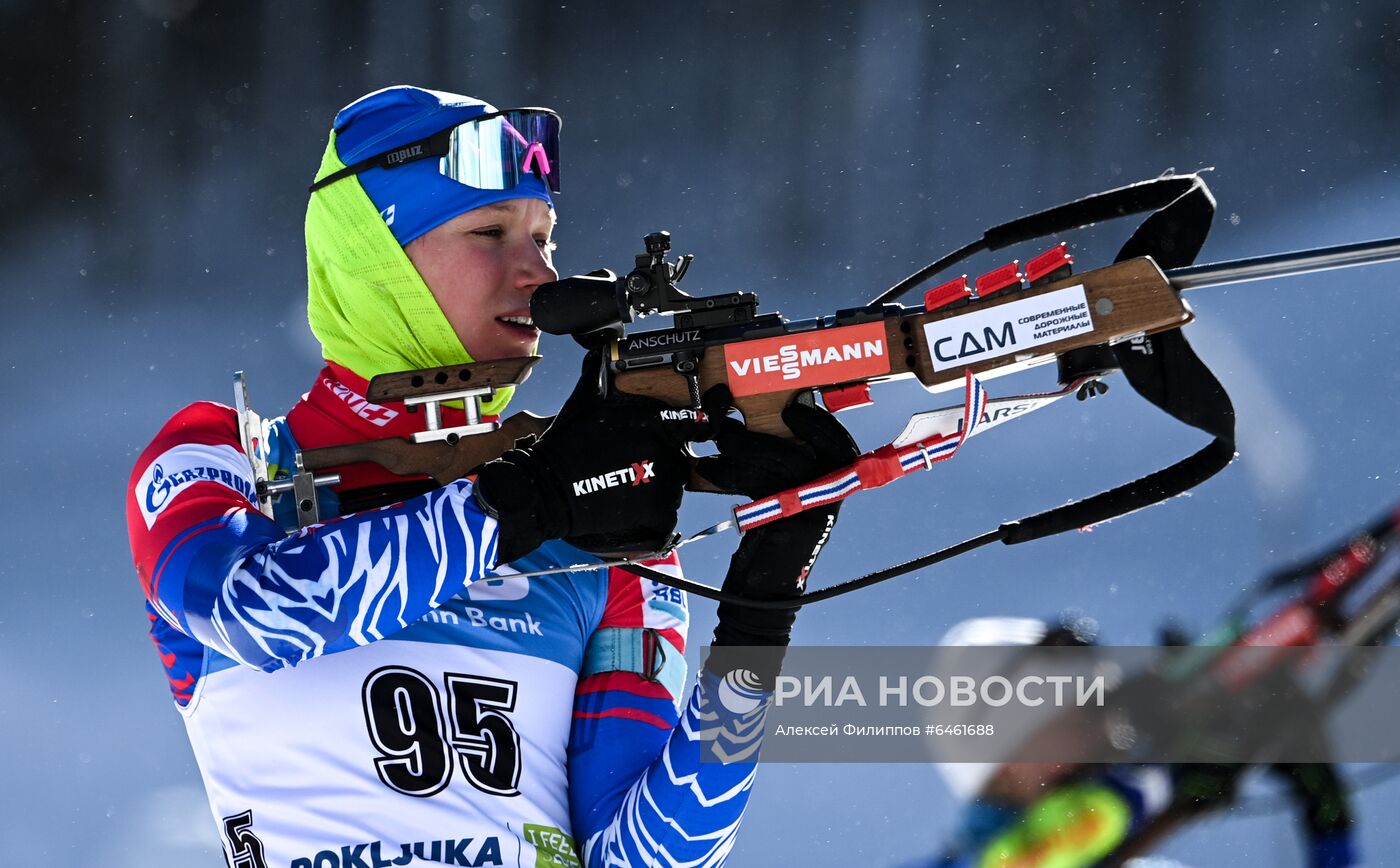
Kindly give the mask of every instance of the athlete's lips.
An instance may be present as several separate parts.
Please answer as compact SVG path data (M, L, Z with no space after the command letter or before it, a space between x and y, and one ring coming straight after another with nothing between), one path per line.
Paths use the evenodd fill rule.
M538 339L540 332L527 312L504 314L494 319L510 333L532 340Z

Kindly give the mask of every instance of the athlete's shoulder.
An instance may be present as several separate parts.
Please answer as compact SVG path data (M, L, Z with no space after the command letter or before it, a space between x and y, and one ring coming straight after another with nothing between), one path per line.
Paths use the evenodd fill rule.
M183 407L169 418L139 455L130 473L128 490L137 496L149 489L153 493L171 481L173 473L198 466L229 467L238 469L238 478L246 477L244 452L238 431L236 411L232 408L212 401L199 401Z
M151 604L169 623L176 624L171 607L158 597L162 562L196 529L211 530L257 508L252 468L241 445L236 410L214 402L202 401L185 406L169 418L139 455L131 471L125 498L128 535L137 572ZM181 583L165 583L168 597Z
M197 401L178 410L163 424L139 458L135 470L139 471L154 450L162 450L183 443L206 445L223 445L230 444L241 447L237 426L237 413L233 408L213 401Z
M126 500L128 526L138 566L158 554L178 530L256 503L252 470L241 443L235 409L210 401L198 401L181 409L168 419L137 458L129 478ZM192 497L202 505L193 513L180 509L181 515L161 531L156 519L171 512L176 500L188 504Z

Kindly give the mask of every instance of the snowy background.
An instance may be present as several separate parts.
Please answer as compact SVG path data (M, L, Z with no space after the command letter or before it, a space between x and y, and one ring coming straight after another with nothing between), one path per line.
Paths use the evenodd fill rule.
M122 490L134 456L171 412L197 398L229 401L231 371L247 370L255 405L272 416L308 386L319 359L305 324L301 223L305 194L335 110L364 92L398 82L556 108L565 116L560 271L627 267L644 233L665 227L696 260L690 291L758 290L766 307L800 318L861 301L996 221L1167 170L1206 168L1221 209L1202 261L1400 234L1400 15L1393 2L982 3L878 2L613 3L203 2L196 0L4 1L0 13L8 48L0 62L0 398L0 473L3 480L0 633L0 864L211 867L222 863L195 766L151 645L126 541ZM796 640L816 644L927 644L970 615L1048 616L1074 606L1097 620L1110 643L1148 644L1166 616L1207 628L1237 589L1267 568L1330 542L1400 499L1400 366L1395 365L1400 265L1196 293L1190 339L1231 391L1239 416L1241 461L1188 497L1085 534L993 549L802 612ZM939 470L851 502L817 571L817 583L876 568L1160 467L1202 446L1203 436L1160 415L1119 381L1106 399L1062 405L984 436ZM765 766L731 865L897 865L934 851L953 827L955 803L933 770L920 766ZM1169 842L1158 865L1301 865L1291 815L1254 813L1204 822ZM844 418L866 448L891 439L911 412L949 402L902 382ZM1399 842L1400 779L1361 794L1361 844L1370 864L1383 864ZM579 351L554 339L518 408L550 413L572 382ZM1106 262L1132 227L1125 222L1070 238L1080 267ZM733 541L690 549L689 572L718 580ZM716 521L726 503L697 496L686 504L684 528ZM1051 370L991 382L992 395L1049 387ZM713 626L713 605L696 601L692 634L697 650ZM971 274L1041 250L1033 245L969 263Z

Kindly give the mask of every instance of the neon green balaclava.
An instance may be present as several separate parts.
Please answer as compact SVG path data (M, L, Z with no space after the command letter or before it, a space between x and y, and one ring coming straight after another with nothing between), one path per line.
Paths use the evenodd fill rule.
M1072 784L1047 795L1030 807L1016 823L989 842L978 861L978 868L996 868L1032 864L1046 868L1069 868L1097 863L1122 843L1132 825L1131 811L1124 798L1105 785L1096 783Z
M355 176L322 187L310 196L305 223L308 276L308 318L311 330L322 346L323 356L367 379L383 373L470 363L472 359L430 291ZM343 168L333 131L316 177L321 178ZM500 414L511 400L513 386L498 390L482 408L485 414Z

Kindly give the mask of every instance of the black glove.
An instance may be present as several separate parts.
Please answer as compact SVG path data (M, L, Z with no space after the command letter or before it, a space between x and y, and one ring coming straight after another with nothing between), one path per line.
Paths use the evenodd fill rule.
M673 408L658 400L613 391L605 398L599 395L600 352L587 353L579 383L548 429L533 443L520 442L500 458L483 466L475 488L481 507L499 520L498 563L506 563L527 554L547 539L560 538L587 550L608 554L658 551L670 543L689 466L684 444L710 440L729 407L729 389L717 386L705 393L702 412Z
M793 403L782 411L783 421L799 440L792 441L746 429L741 423L728 417L721 421L716 441L721 454L699 460L696 472L723 489L757 499L806 482L854 462L860 451L846 429L825 409ZM837 502L769 523L744 534L721 589L764 601L793 598L804 592L806 577L834 525L841 504ZM758 609L737 604L720 603L714 644L718 646L787 646L798 608Z

